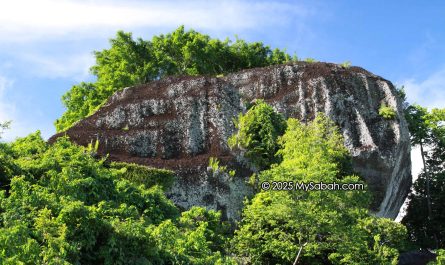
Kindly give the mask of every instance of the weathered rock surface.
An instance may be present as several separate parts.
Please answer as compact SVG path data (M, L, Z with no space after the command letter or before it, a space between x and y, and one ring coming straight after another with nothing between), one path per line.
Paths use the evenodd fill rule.
M99 140L99 155L109 154L110 159L173 169L177 172L178 179L168 195L177 205L186 208L196 204L223 211L227 218L238 218L244 196L251 193L251 188L244 182L250 173L235 161L226 143L228 138L235 130L232 120L240 112L245 111L245 104L257 98L263 98L287 117L294 117L304 121L312 120L317 112L324 112L338 124L345 138L345 144L352 154L354 169L364 177L374 194L372 209L379 216L395 218L409 190L411 183L410 145L407 125L401 110L401 103L392 84L386 80L357 67L344 68L335 64L298 62L290 64L246 70L219 78L213 77L191 77L169 78L125 89L114 94L103 107L91 116L79 122L64 133L53 136L50 141L66 133L76 143L86 145L92 141ZM208 160L210 156L218 157L231 168L237 169L237 175L233 178L222 172L212 172L207 169ZM396 119L386 120L377 113L383 103L397 111Z

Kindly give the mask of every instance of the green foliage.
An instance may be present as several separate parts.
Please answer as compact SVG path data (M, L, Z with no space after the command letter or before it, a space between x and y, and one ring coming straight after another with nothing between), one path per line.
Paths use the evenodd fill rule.
M351 62L350 61L346 61L340 64L340 66L344 68L349 68L351 66Z
M348 150L344 146L344 140L335 124L323 114L319 113L313 122L305 125L294 119L289 119L287 123L288 127L285 134L278 141L283 148L277 152L283 159L282 165L294 169L306 169L310 165L319 166L316 164L330 166L323 171L333 172L338 175L350 173L350 159ZM323 176L323 172L319 172L321 178L326 178L328 175ZM314 174L320 170L314 169ZM314 181L319 181L311 177L310 179ZM330 179L333 179L337 176L333 175ZM312 169L309 168L308 175Z
M120 176L138 185L143 184L148 188L158 185L162 187L165 190L171 187L175 179L175 175L173 171L168 170L164 169L152 168L132 163L114 162L110 163L110 168L119 169Z
M4 122L0 122L0 138L1 140L1 135L2 135L4 130L9 128L11 123L11 121L8 121Z
M439 249L437 252L437 257L435 262L431 262L427 264L429 265L445 265L445 250L443 249Z
M434 145L436 140L440 143L445 143L445 128L444 124L445 120L445 109L439 109L435 108L429 111L425 108L415 104L414 104L407 107L405 111L405 116L408 123L410 133L411 137L411 141L413 145L417 145L421 143L428 145Z
M7 144L1 143L0 144L0 191L3 190L9 190L9 187L10 181L13 176L20 175L21 171L18 165L15 163L14 158L12 155L12 152L10 148Z
M229 146L240 150L244 152L244 157L248 159L257 169L261 170L267 168L272 164L280 161L279 157L275 156L280 146L277 142L278 137L282 135L286 128L286 123L282 115L278 113L269 105L262 100L258 100L247 112L246 114L240 114L235 125L238 130L236 134L232 135L228 141Z
M46 142L42 138L39 130L34 133L32 133L27 136L22 138L18 138L11 144L11 148L14 155L17 159L21 158L32 157L39 154L43 153L47 150L47 146Z
M384 103L382 103L379 109L379 115L386 119L394 119L396 116L396 111L392 108L388 106Z
M102 103L113 93L104 89L100 89L96 83L90 83L82 82L79 84L74 86L62 96L62 104L66 107L67 111L63 113L61 117L55 121L56 130L59 132L67 129L74 123L87 116L92 113L99 108Z
M399 250L405 249L406 245L405 240L407 232L406 227L389 219L370 216L362 219L358 219L357 223L342 237L343 242L337 244L335 253L329 254L329 259L335 264L398 264L398 260Z
M165 249L154 232L161 229L165 223L170 223L171 229L180 231L163 239L177 242L178 247L185 249L180 255L183 264L207 264L215 262L230 264L230 259L223 256L225 249L224 227L219 220L219 213L207 211L201 208L192 209L179 215L179 211L165 196L161 187L155 184L162 183L164 188L171 185L173 175L171 171L154 169L131 164L115 163L107 165L104 160L95 160L88 149L74 145L66 138L59 138L57 142L50 146L46 145L40 136L40 131L0 148L0 158L6 157L13 158L20 175L15 175L8 171L4 171L10 182L9 193L0 191L0 260L2 264L172 264L178 261L168 258L167 251L173 253L174 249ZM10 165L1 163L1 168Z
M14 149L9 145L5 143L0 142L0 191L4 190L8 191L11 178L14 176L22 174L22 170L17 163L16 157L14 155ZM9 127L9 122L7 123L0 124L0 129ZM24 150L21 152L26 152L26 146L22 146ZM1 137L1 131L0 134Z
M431 247L429 248L445 247L445 209L441 206L445 204L444 190L445 186L445 109L433 109L430 111L418 105L409 105L405 111L405 116L408 122L411 138L412 145L420 145L421 149L421 153L424 163L424 169L412 187L414 192L409 195L410 202L407 209L407 213L402 222L407 226L411 241L422 247ZM426 151L424 147L428 148Z
M17 225L10 227L0 227L0 249L3 251L0 254L0 259L1 263L6 265L8 264L12 265L19 264L34 264L39 259L40 249L39 243L35 240L32 236L31 230L24 224L17 223Z
M13 143L9 144L0 143L0 189L9 190L9 184L12 177L20 175L28 171L32 171L36 167L33 158L37 157L47 149L47 146L45 142L41 137L40 130L23 138L17 138Z
M228 224L221 222L221 213L196 207L181 213L165 196L162 188L170 188L174 176L171 171L124 163L110 163L92 158L97 145L84 148L73 144L66 138L61 138L51 146L46 144L40 136L40 131L9 144L0 145L1 172L10 182L10 189L0 192L0 258L2 264L234 264L242 262L254 264L288 264L293 262L301 246L300 264L395 264L407 230L401 225L388 220L369 216L367 208L371 199L367 191L261 191L246 203L242 221L233 239ZM339 131L331 121L321 114L312 122L305 125L294 119L288 119L287 128L281 122L282 117L261 100L249 110L250 115L265 118L256 120L246 117L247 125L257 124L255 131L274 143L283 161L255 175L256 183L263 181L318 181L344 183L362 183L357 176L346 174L350 160ZM215 171L226 170L216 158L211 158L209 164ZM264 124L273 128L277 122L281 129L286 131L284 135L262 128Z
M228 226L221 226L220 221L220 212L208 211L199 207L193 207L188 211L181 214L178 225L174 225L171 220L166 220L150 232L161 250L160 254L162 258L168 264L236 264L234 261L224 255L227 238Z
M319 62L313 58L307 58L306 57L305 62L310 63L312 63Z
M426 178L425 173L420 174L418 178L413 185L414 192L409 195L409 204L407 209L407 213L402 222L408 229L410 233L410 239L421 247L435 247L435 240L433 235L436 235L439 242L439 247L445 247L445 210L443 206L445 202L445 195L444 191L445 183L445 172L433 173L430 187L432 210L433 215L431 220L428 220L428 213L426 193Z
M430 130L427 121L428 117L428 113L427 109L415 104L409 106L405 111L405 117L408 123L409 130L411 138L412 145L417 145L429 138Z
M228 169L227 165L223 166L222 167L219 163L221 162L216 158L214 157L210 157L209 159L209 163L208 167L211 168L213 173L225 173L229 175L232 179L236 174L236 171L234 170L228 170Z
M302 248L299 264L397 264L398 250L406 235L405 227L387 219L382 219L370 216L367 209L370 201L369 193L365 190L343 191L339 190L323 191L308 191L295 190L265 191L258 192L251 201L247 201L243 213L243 219L232 241L233 248L238 255L252 264L292 264L300 248ZM334 124L323 115L319 114L313 122L305 125L294 119L289 119L285 134L279 140L282 146L279 152L284 160L280 164L261 172L259 176L260 182L267 181L317 182L332 183L362 183L358 176L346 175L342 169L344 163L349 160L347 151L343 144L343 139Z
M406 109L407 105L406 107L407 96L406 93L404 86L400 86L402 87L396 87L396 92L401 101L402 101L403 105L405 105L404 109Z
M209 160L209 167L212 168L213 172L215 172L220 169L220 167L219 162L220 162L217 158L213 157L210 157Z
M131 33L119 31L114 39L110 40L111 48L94 52L96 59L96 64L91 67L91 73L97 76L97 81L93 83L87 83L83 82L74 86L62 97L62 101L66 108L66 112L54 123L58 132L65 130L77 121L91 114L115 92L129 86L140 84L172 75L218 75L225 74L248 68L261 67L296 60L285 52L278 49L272 49L260 42L248 43L238 38L233 43L227 39L223 41L211 38L207 35L202 34L193 30L185 31L183 25L171 33L164 35L154 36L151 41L140 39L134 40Z
M94 140L94 146L92 140L87 146L86 151L89 153L94 155L98 153L97 152L99 147L99 142L98 140Z

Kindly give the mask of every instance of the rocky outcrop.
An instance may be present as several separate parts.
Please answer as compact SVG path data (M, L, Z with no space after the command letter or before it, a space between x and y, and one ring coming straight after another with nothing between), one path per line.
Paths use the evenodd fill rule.
M287 117L294 117L304 121L312 120L318 112L324 112L335 121L342 130L346 147L351 151L354 169L364 177L374 194L372 209L379 216L395 218L409 190L411 183L410 145L407 124L402 114L401 103L392 84L388 81L357 67L344 68L335 64L298 62L289 64L246 70L219 78L215 77L191 77L169 78L125 89L114 94L103 107L91 116L79 122L64 133L53 136L50 141L66 133L74 141L84 146L92 141L99 140L99 153L113 160L132 162L176 170L178 179L167 195L178 205L187 209L195 204L222 210L227 218L238 218L243 198L252 191L244 181L251 173L234 160L227 144L227 139L235 130L232 119L245 110L247 104L258 97L264 99ZM217 157L231 169L236 169L236 176L232 178L223 172L214 172L207 168L208 158ZM379 115L379 108L384 104L395 110L397 116L393 119L386 119Z

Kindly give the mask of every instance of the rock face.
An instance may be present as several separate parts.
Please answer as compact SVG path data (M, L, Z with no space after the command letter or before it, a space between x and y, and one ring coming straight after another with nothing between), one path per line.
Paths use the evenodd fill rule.
M318 112L324 112L339 125L342 131L346 145L353 158L353 168L367 181L374 195L372 209L379 216L395 218L409 190L411 183L410 145L407 125L401 110L401 103L392 84L388 81L357 67L344 68L335 64L298 62L289 64L246 70L219 78L215 77L191 77L169 78L134 87L126 88L110 97L107 103L93 115L79 122L65 132L51 137L50 142L66 133L76 143L86 145L92 141L99 140L99 154L108 155L111 160L124 161L172 169L177 172L177 180L167 195L179 206L187 209L193 205L201 205L222 211L227 218L238 218L244 196L250 194L253 190L244 182L251 172L237 163L227 145L227 139L235 130L232 119L245 110L246 104L257 98L263 98L286 117L294 117L306 122L313 119ZM236 174L233 178L221 170L207 168L209 157L217 157L231 169L236 169ZM385 119L378 114L382 103L396 111L395 119Z

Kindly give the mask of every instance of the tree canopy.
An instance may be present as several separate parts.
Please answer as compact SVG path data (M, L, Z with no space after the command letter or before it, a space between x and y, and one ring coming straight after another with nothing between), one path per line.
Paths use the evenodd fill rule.
M172 184L172 173L167 170L154 169L132 164L108 162L105 158L98 160L94 156L96 146L80 147L61 136L53 145L48 145L37 132L11 143L0 145L0 172L2 176L0 200L0 260L2 264L237 264L291 264L300 251L299 264L395 264L400 250L404 248L406 227L388 219L373 217L367 212L371 194L366 190L354 190L306 191L300 190L260 191L246 201L240 223L233 227L222 221L221 213L196 206L181 212L164 196L164 190ZM321 113L313 122L303 124L294 119L278 123L280 128L286 128L284 135L267 133L265 138L273 142L274 149L281 158L257 174L260 181L325 182L364 184L358 176L344 173L343 166L351 162L337 127ZM270 125L277 121L277 113L264 102L259 102L249 115L258 116L251 119ZM252 138L256 139L255 134L264 134L264 129L250 131Z
M10 144L1 144L0 149L0 171L2 183L0 193L0 264L202 264L233 264L230 258L224 256L226 240L226 227L220 222L220 213L196 207L181 213L165 196L162 188L172 182L163 180L172 172L121 163L117 164L95 159L92 155L92 150L72 144L67 138L61 138L51 146L47 145L40 135L39 131L24 138L20 138Z
M229 146L232 148L241 150L245 158L258 170L264 170L272 164L280 161L278 156L276 156L277 151L279 150L278 137L282 135L286 128L286 122L284 118L281 114L276 112L273 108L262 100L257 100L245 114L240 114L235 124L237 131L228 141Z
M368 210L372 195L361 178L352 172L351 161L337 126L323 114L317 114L316 120L304 124L294 119L286 120L263 100L257 100L245 114L240 114L236 121L238 132L229 139L229 145L237 149L255 167L254 182L257 193L246 199L241 221L231 227L222 220L220 212L197 207L181 211L163 193L174 181L174 172L132 164L111 162L94 156L96 146L81 147L71 143L67 137L61 137L51 146L42 139L39 131L9 143L0 143L0 264L259 264L290 264L297 259L300 264L396 264L399 252L407 248L406 237L420 247L445 248L445 195L445 109L428 110L417 105L405 105L405 115L408 122L412 144L421 146L424 169L415 184L406 216L401 224L388 219L375 217ZM272 49L260 42L249 43L241 39L221 41L182 26L169 34L154 36L151 40L133 39L132 34L120 31L110 42L111 48L94 52L96 64L90 68L97 81L76 84L61 98L67 110L55 123L58 132L65 130L81 119L93 113L115 92L125 87L148 82L172 75L221 75L248 68L284 63L296 59L280 49ZM306 191L295 187L302 183L360 184L364 189L350 190ZM275 190L261 190L260 183L284 182L289 189ZM395 118L394 111L382 105L379 114L389 119ZM444 264L445 251L439 250L437 264ZM0 124L0 136L8 126L9 122ZM218 159L210 162L218 169Z
M286 132L279 140L282 147L279 151L283 159L281 163L260 173L259 178L260 182L292 182L293 188L289 190L263 190L256 194L252 199L246 202L241 223L231 243L236 253L247 260L249 264L292 264L300 250L299 264L397 264L398 252L403 246L406 235L406 227L387 219L374 217L367 213L371 195L365 190L354 190L304 191L295 189L296 183L331 183L335 182L340 185L346 183L363 183L358 176L343 174L342 165L348 158L348 153L343 143L343 139L332 122L324 116L320 114L314 121L306 125L294 119L288 119Z
M438 248L445 248L445 208L442 206L445 205L445 109L433 109L430 111L416 104L407 106L405 113L409 126L411 141L414 146L419 145L423 163L423 169L413 186L413 191L409 196L409 204L407 209L407 213L402 222L406 225L410 232L410 239L421 247Z
M151 40L133 39L132 34L121 31L117 33L116 37L110 40L111 48L94 52L96 63L91 69L91 73L97 77L96 81L92 83L83 82L74 86L62 96L62 101L66 108L66 112L55 122L57 131L64 131L77 121L93 113L110 96L115 92L126 87L147 82L174 75L212 75L225 74L244 69L284 63L296 58L279 49L272 49L261 42L254 42L250 43L238 38L233 42L228 39L222 41L192 30L186 31L183 25L171 33L154 36Z

